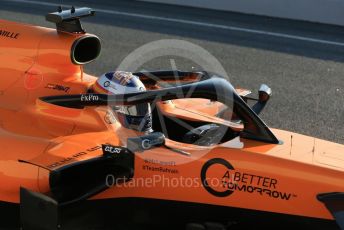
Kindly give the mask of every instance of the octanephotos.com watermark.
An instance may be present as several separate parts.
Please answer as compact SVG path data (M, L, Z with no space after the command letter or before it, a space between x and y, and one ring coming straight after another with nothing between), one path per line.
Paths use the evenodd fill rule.
M112 174L106 175L106 186L110 188L116 186L116 187L133 188L152 188L156 187L173 188L198 188L204 186L205 182L200 179L202 178L182 177L184 176L174 177L168 177L164 175L153 175L152 177L138 178L133 178L130 180L124 177L116 177ZM222 178L206 178L206 184L211 187L224 187L225 183ZM226 184L230 181L233 183L238 183L232 179L231 180L226 179ZM124 184L123 181L127 181Z

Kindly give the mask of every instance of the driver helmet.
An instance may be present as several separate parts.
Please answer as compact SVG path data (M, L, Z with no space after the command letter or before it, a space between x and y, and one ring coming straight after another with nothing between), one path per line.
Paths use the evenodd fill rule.
M147 91L144 85L137 76L133 75L131 72L119 71L115 71L106 73L99 77L92 87L94 93L113 95L120 94L136 93L138 92ZM149 103L144 103L130 106L115 106L113 109L116 115L118 120L121 124L123 126L130 129L141 132L152 132L152 119L151 108Z

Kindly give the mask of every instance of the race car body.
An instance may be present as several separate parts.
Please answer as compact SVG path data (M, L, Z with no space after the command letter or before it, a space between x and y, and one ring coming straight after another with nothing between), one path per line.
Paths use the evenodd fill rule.
M264 222L266 226L273 224L279 225L281 219L287 219L286 223L311 225L316 228L326 226L344 228L343 210L344 174L344 146L334 143L286 131L271 129L258 116L270 98L271 89L264 85L260 88L258 99L249 98L250 90L234 89L231 84L220 76L206 72L156 71L134 73L145 85L148 90L144 92L119 95L96 94L90 90L97 78L82 72L83 65L95 59L100 51L100 42L97 36L86 34L82 28L78 18L93 14L92 10L83 8L49 14L47 19L57 24L57 30L4 21L0 21L0 29L8 32L8 36L0 38L0 72L0 147L0 198L3 208L13 207L18 218L16 224L25 229L88 229L75 224L76 220L86 216L81 222L91 229L94 224L127 229L135 225L142 229L149 225L193 229L221 229ZM122 127L113 108L119 105L133 105L144 102L151 103L153 108L153 132L148 134L138 132ZM256 103L250 108L248 100Z

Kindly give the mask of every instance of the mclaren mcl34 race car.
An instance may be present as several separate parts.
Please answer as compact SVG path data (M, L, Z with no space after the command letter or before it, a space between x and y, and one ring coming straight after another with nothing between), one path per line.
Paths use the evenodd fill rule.
M259 90L257 98L250 97L249 91L233 88L231 84L220 76L206 72L184 72L168 71L139 72L132 74L139 78L147 90L141 92L112 95L92 92L91 87L98 79L83 72L83 65L95 60L100 52L100 40L94 35L85 33L79 18L95 14L90 8L73 9L47 14L46 20L56 23L57 29L46 28L0 20L0 147L0 177L1 225L24 229L182 229L188 230L294 228L331 229L344 229L344 146L315 138L276 129L270 129L258 115L263 109L271 95L271 89L264 84ZM152 109L152 133L136 132L121 125L116 114L116 107L133 106L149 102Z

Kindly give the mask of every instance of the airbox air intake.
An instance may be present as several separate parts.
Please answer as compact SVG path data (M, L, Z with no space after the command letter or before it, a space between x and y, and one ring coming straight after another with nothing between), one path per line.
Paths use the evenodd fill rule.
M99 56L101 49L101 45L100 40L97 36L91 35L87 35L81 37L74 41L74 42L71 49L71 58L73 63L79 65L87 64L88 63L94 60Z

